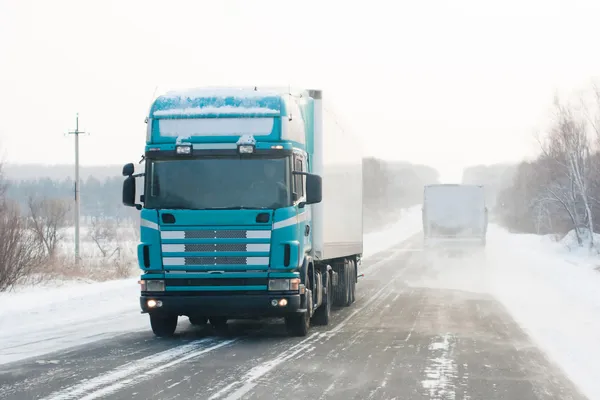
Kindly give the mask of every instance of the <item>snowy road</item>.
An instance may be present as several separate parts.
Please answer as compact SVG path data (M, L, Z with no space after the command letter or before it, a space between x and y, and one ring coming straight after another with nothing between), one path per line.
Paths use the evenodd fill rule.
M419 239L413 239L369 258L362 267L366 275L357 287L357 302L350 307L334 312L333 323L325 328L313 328L306 338L287 338L281 323L233 322L228 336L217 336L208 328L193 328L184 317L180 319L177 338L170 340L155 339L149 330L124 334L69 350L0 366L0 399L92 399L96 398L135 399L290 399L294 398L331 399L584 399L574 386L530 341L497 301L485 294L407 284L425 277L430 281L436 275L419 248Z

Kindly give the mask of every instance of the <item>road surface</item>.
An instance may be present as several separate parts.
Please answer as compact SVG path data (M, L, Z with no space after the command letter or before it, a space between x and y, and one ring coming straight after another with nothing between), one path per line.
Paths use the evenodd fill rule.
M125 334L79 348L0 366L0 399L302 399L520 399L584 399L571 382L530 341L501 306L490 296L454 290L408 286L406 282L423 275L435 278L435 271L419 249L419 239L412 239L366 260L362 267L365 274L357 287L357 302L350 307L334 311L332 323L327 327L313 327L306 338L287 337L282 322L232 322L226 335L218 335L207 327L192 327L185 317L180 318L177 338L167 340L155 338L150 331Z

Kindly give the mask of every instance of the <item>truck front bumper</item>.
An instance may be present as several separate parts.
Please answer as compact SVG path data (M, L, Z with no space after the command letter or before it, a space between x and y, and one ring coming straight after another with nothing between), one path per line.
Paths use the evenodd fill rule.
M297 294L270 294L216 296L212 295L177 295L161 293L143 293L140 297L140 305L143 313L158 313L184 315L211 316L218 316L234 318L281 317L293 313L298 313L306 311L303 307L303 295ZM161 306L148 307L148 300L153 300ZM285 298L285 305L278 304ZM278 305L273 305L275 300Z

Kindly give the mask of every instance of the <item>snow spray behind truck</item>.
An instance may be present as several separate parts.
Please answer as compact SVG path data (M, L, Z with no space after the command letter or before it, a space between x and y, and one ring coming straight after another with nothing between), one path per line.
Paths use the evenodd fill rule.
M142 270L140 303L142 312L149 314L152 329L156 336L171 336L175 331L179 316L187 316L192 324L210 323L217 329L225 328L230 318L284 317L289 334L305 336L311 323L327 326L332 305L349 306L354 302L357 273L363 250L362 212L362 156L360 144L340 129L336 122L324 115L321 90L303 90L296 93L224 88L171 92L154 100L148 115L144 173L134 174L134 164L124 165L123 204L141 209L141 242L138 247L139 266ZM136 178L143 176L144 182L138 204L136 200Z
M486 205L484 187L479 185L441 184L425 185L422 211L424 239L425 247L458 249L476 247L485 247L486 239L488 220L488 213Z

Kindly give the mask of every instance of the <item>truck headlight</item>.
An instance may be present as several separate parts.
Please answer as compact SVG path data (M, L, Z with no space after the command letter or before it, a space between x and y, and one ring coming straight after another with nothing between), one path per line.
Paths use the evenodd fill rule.
M141 280L139 282L141 286L141 291L143 291L160 292L165 291L165 284L164 280Z
M299 278L293 278L291 279L273 279L269 280L268 289L271 291L282 291L299 290L300 280Z

